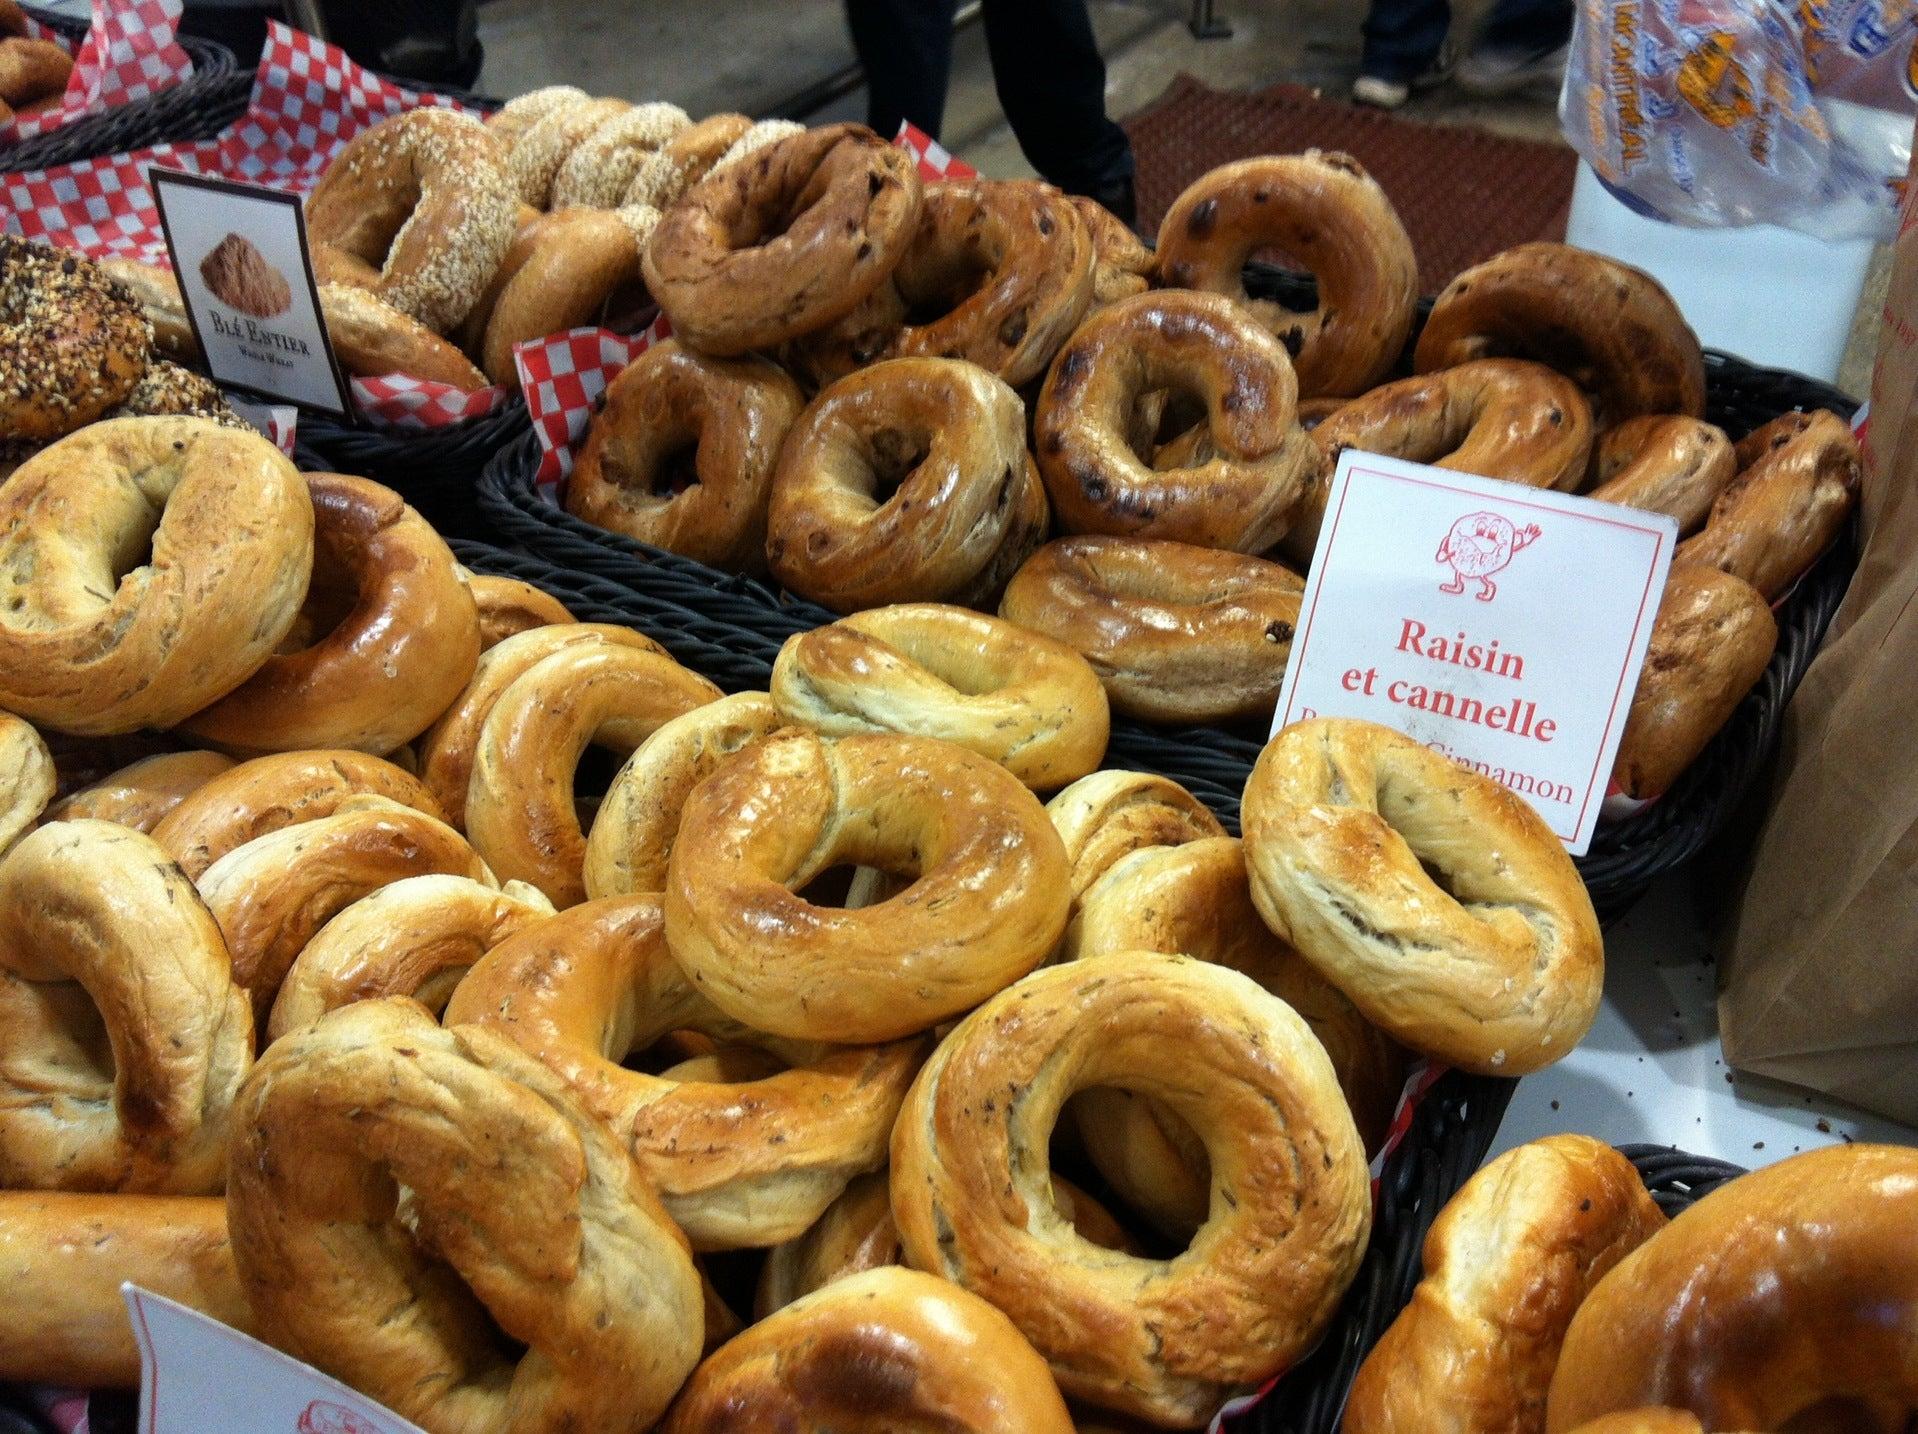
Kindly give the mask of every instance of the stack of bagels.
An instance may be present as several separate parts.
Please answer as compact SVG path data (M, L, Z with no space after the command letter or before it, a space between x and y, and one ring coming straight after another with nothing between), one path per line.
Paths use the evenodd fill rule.
M772 575L792 591L845 614L901 601L943 601L992 611L1074 646L1096 665L1116 711L1151 723L1227 723L1269 716L1281 684L1331 475L1343 450L1363 449L1670 514L1684 534L1615 772L1628 796L1656 796L1690 763L1766 668L1778 636L1770 607L1840 534L1856 497L1859 451L1844 423L1828 412L1790 413L1736 442L1705 419L1705 369L1698 340L1656 280L1616 261L1559 244L1525 244L1457 276L1411 347L1417 277L1410 242L1384 191L1349 156L1315 151L1230 163L1197 179L1167 212L1153 255L1108 213L1032 181L920 180L908 154L855 125L838 125L780 138L688 188L651 230L643 272L677 337L644 353L615 380L585 442L564 502L584 520L720 568ZM1318 306L1306 313L1246 294L1241 275L1249 254L1268 245L1286 250L1317 277Z
M129 1278L249 1331L438 1431L880 1427L1069 1432L1075 1419L1191 1428L1306 1353L1327 1328L1369 1242L1368 1156L1383 1140L1413 1053L1511 1075L1560 1057L1589 1026L1602 980L1602 940L1576 871L1540 818L1501 787L1379 727L1323 720L1284 731L1246 788L1244 842L1167 779L1104 769L1106 692L1078 653L961 606L899 604L793 638L764 693L725 695L634 630L584 622L527 585L474 576L394 493L359 478L298 472L265 440L193 418L99 421L37 453L0 490L0 735L9 772L0 832L0 1230L0 1378L125 1385L138 1371L118 1287ZM589 746L622 759L603 792L590 776Z

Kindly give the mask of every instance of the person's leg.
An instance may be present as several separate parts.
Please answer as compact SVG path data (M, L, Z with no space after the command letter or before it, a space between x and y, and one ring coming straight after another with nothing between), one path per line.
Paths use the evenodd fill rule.
M1498 0L1473 48L1537 53L1552 50L1569 42L1574 16L1572 0Z
M1085 0L984 0L983 15L996 88L1003 109L1025 156L1045 179L1069 192L1093 197L1129 223L1134 219L1132 150L1125 132L1107 116L1105 108L1105 67L1097 48Z
M1362 27L1363 45L1360 70L1362 74L1408 85L1434 66L1440 56L1452 20L1448 0L1373 0Z
M1498 0L1457 74L1460 88L1479 95L1509 94L1532 89L1555 89L1562 80L1573 22L1573 0Z
M953 18L957 0L846 0L846 13L854 46L865 71L868 93L868 124L890 142L904 119L936 139L940 133L950 74Z

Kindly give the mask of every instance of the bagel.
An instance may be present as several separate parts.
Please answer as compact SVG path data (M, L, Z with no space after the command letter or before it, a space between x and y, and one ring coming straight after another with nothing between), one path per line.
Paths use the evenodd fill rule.
M1703 530L1680 544L1673 559L1675 568L1696 565L1717 568L1751 584L1769 601L1777 601L1839 536L1857 499L1862 467L1859 446L1844 423L1827 410L1782 415L1745 438L1737 447L1739 471L1713 502Z
M886 733L851 736L834 742L795 729L755 743L723 762L687 799L669 865L665 902L668 940L694 985L721 1010L758 1030L799 1039L872 1042L913 1034L969 1008L1038 964L1057 941L1066 921L1068 868L1062 846L1038 802L1002 767L950 743ZM915 878L902 893L875 906L851 911L818 907L796 893L815 876L843 862Z
M557 1073L596 1117L630 1148L665 1207L699 1250L775 1244L803 1233L855 1176L883 1165L888 1134L924 1050L915 1040L865 1047L773 1047L792 1067L739 1085L645 1075L619 1063L674 1030L696 1030L723 1040L761 1045L766 1041L720 1015L683 974L666 945L658 896L648 894L582 904L503 942L480 960L455 992L446 1014L449 1024L478 1023L509 1039Z
M833 323L866 298L895 266L914 232L920 208L920 187L912 156L859 125L837 124L794 134L704 178L666 211L645 253L645 280L683 345L726 357L764 348Z
M797 1301L729 1342L699 1366L661 1427L661 1434L701 1434L721 1428L745 1434L823 1434L852 1428L947 1431L951 1434L1070 1434L1075 1427L1046 1364L1004 1314L960 1288L912 1271L889 1267L860 1273Z
M1581 1135L1556 1135L1509 1150L1471 1177L1440 1213L1423 1241L1423 1278L1406 1306L1361 1365L1346 1405L1342 1434L1428 1434L1438 1409L1455 1430L1543 1430L1546 1395L1566 1331L1582 1301L1608 1272L1667 1223L1630 1162L1606 1144Z
M1269 549L1288 528L1300 498L1320 466L1319 454L1296 420L1296 379L1280 344L1227 298L1201 293L1158 291L1119 301L1095 312L1057 353L1039 396L1033 432L1034 454L1061 524L1070 531L1166 539L1251 553ZM1141 461L1126 439L1131 413L1144 395L1162 389L1193 393L1206 405L1203 452L1170 471L1156 471Z
M645 739L622 766L600 805L588 837L583 873L586 894L594 898L665 890L670 855L688 796L725 758L782 726L781 715L768 694L748 692L722 697L669 720Z
M519 203L541 210L554 208L554 187L561 169L576 149L606 125L631 110L629 102L615 98L588 98L580 102L557 106L533 121L516 136L505 158L504 174Z
M1690 533L1703 523L1714 501L1735 476L1737 465L1733 446L1723 430L1697 419L1676 415L1648 415L1622 421L1604 434L1595 453L1593 466L1596 483L1589 495L1595 499L1665 514L1678 520L1680 534Z
M1778 626L1764 597L1744 580L1706 567L1674 567L1667 580L1614 763L1613 780L1626 796L1645 800L1667 791L1704 749L1767 670L1778 641Z
M1460 273L1438 296L1419 337L1414 356L1414 372L1424 374L1483 358L1501 356L1533 359L1564 372L1594 397L1597 419L1603 428L1642 414L1704 415L1705 373L1700 343L1666 290L1650 274L1606 256L1558 243L1537 242L1519 245Z
M195 882L218 860L247 843L291 825L330 816L355 797L383 797L438 819L446 815L421 781L390 762L354 751L311 751L255 758L211 777L188 793L152 827L153 838Z
M828 382L883 357L944 357L971 361L1017 389L1038 377L1092 305L1096 247L1085 221L1058 190L1037 181L971 180L946 180L925 187L917 229L890 275L855 309L830 328L805 337L794 346L795 357L817 382Z
M252 428L233 412L220 389L212 380L170 361L156 357L150 360L144 374L123 403L105 414L106 419L131 417L176 416L209 418L239 431L252 432Z
M476 605L478 615L481 651L487 651L507 638L538 627L573 624L576 619L559 599L530 583L504 576L470 573L462 569L464 579Z
M317 290L330 344L342 368L350 375L373 378L396 374L473 391L487 387L488 377L451 343L374 292L334 282L322 282Z
M1000 616L1039 635L1064 643L1089 661L1115 711L1152 723L1214 723L1269 716L1276 704L1297 626L1304 584L1298 574L1275 562L1163 540L1089 536L1056 540L1039 549L1014 576L1000 603Z
M597 741L628 752L670 719L720 697L718 687L660 654L600 641L564 647L531 666L504 690L486 715L474 752L464 814L465 827L477 851L501 876L530 882L561 908L585 899L583 876L586 842L574 798L575 770L587 747Z
M10 36L0 40L0 102L15 111L41 103L63 98L75 66L73 57L59 44L50 39Z
M495 144L496 152L503 155L511 152L518 140L538 122L554 112L584 104L592 98L582 89L569 85L552 85L534 89L508 100L482 122Z
M380 282L380 269L351 254L326 243L310 243L309 255L316 282L322 286L333 285L370 291L377 290Z
M1570 489L1582 484L1587 474L1593 434L1590 408L1575 383L1543 365L1510 359L1486 359L1384 385L1346 403L1311 432L1329 475L1344 450L1355 449L1541 488Z
M492 383L518 387L515 346L597 322L614 293L639 283L641 250L632 229L616 213L583 208L557 211L539 228L532 252L501 288L492 306L483 339L483 368Z
M804 1234L769 1250L755 1290L754 1316L758 1320L833 1282L867 1270L900 1263L901 1254L896 1225L891 1214L888 1172L881 1170L855 1178ZM1054 1173L1050 1182L1053 1198L1063 1216L1091 1244L1135 1254L1141 1249L1111 1213L1085 1192Z
M102 820L150 834L159 822L190 794L234 766L233 760L215 752L189 751L161 753L135 761L53 803L44 813L48 821Z
M566 510L592 524L729 571L756 571L765 564L767 511L781 444L806 405L798 387L777 366L762 358L716 359L697 355L671 340L653 345L627 365L609 385L604 406L593 421L565 491Z
M579 644L616 645L664 655L658 644L634 630L617 625L568 623L544 626L505 639L483 653L467 686L418 743L420 776L452 825L464 827L466 805L476 753L486 718L502 694L532 667L557 651Z
M648 157L639 167L621 200L623 206L648 205L663 212L677 202L684 193L713 170L730 150L755 124L748 116L735 113L720 113L694 123L667 142L658 152Z
M321 472L305 476L315 516L315 569L307 607L345 615L307 647L273 656L247 682L181 726L202 740L231 749L274 750L337 748L384 754L417 736L445 711L473 675L480 651L478 611L451 552L432 526L391 489L365 479Z
M54 760L43 739L28 722L0 712L0 854L4 853L46 813L57 788L58 778Z
M1095 200L1082 196L1069 196L1069 201L1089 231L1094 245L1093 306L1103 306L1149 289L1155 262L1154 254L1125 223Z
M109 258L98 261L99 270L132 297L151 328L153 352L191 363L200 359L200 349L176 279L171 270L123 258Z
M1573 1434L1709 1434L1695 1416L1681 1411L1659 1408L1646 1408L1607 1415L1580 1426Z
M774 575L794 591L843 613L896 602L990 600L1043 537L1047 513L1044 494L1025 446L1023 404L1004 383L974 366L945 359L899 359L876 364L826 388L808 405L787 436L775 473L768 523L767 556Z
M268 440L196 418L133 418L101 423L41 451L13 473L0 496L0 705L39 724L86 736L177 723L242 682L266 661L296 618L313 563L313 515L303 479Z
M422 812L380 797L361 797L330 814L273 831L231 851L210 866L198 880L199 891L225 937L235 982L250 996L256 1021L263 1027L287 970L320 929L343 909L380 888L411 876L447 874L493 884L492 874L458 832Z
M958 1283L1003 1310L1046 1358L1066 1394L1174 1427L1195 1427L1210 1419L1226 1398L1269 1377L1308 1351L1330 1321L1363 1256L1370 1230L1370 1194L1364 1155L1328 1059L1302 1020L1248 978L1220 966L1146 953L1116 953L1042 969L985 1002L939 1045L915 1082L893 1132L892 1207L909 1264ZM1074 1234L1050 1198L1047 1142L1066 1100L1081 1090L1114 1083L1164 1101L1200 1135L1212 1162L1212 1215L1190 1249L1170 1263L1099 1251Z
M150 333L137 301L95 265L81 256L0 234L0 438L46 442L93 422L126 399L146 367Z
M1075 960L1115 951L1137 950L1188 956L1239 971L1282 1000L1306 1021L1329 1055L1366 1151L1377 1151L1385 1138L1404 1082L1405 1056L1286 942L1265 927L1252 901L1241 843L1229 838L1213 838L1133 852L1115 864L1080 899L1059 951L1062 959ZM1101 1139L1100 1122L1087 1108L1128 1104L1123 1092L1094 1092L1080 1098L1077 1124L1092 1160L1124 1198L1166 1231L1185 1239L1204 1220L1210 1195L1202 1166L1167 1165L1173 1197L1154 1213L1120 1172L1121 1163L1136 1158L1121 1139Z
M221 1189L231 1105L254 1052L244 992L236 988L220 928L182 873L148 837L107 822L52 823L25 837L0 864L0 1173L2 1187L205 1195Z
M1092 772L1102 760L1110 730L1106 696L1093 669L1066 645L963 608L928 603L896 605L855 615L786 640L773 666L769 693L783 717L835 738L862 732L902 732L949 741L994 760L1034 790L1055 790Z
M1830 1428L1898 1430L1918 1407L1918 1318L1913 1317L1913 1292L1918 1286L1918 1150L1886 1145L1846 1144L1809 1151L1731 1181L1700 1200L1612 1268L1579 1307L1566 1334L1546 1405L1546 1431L1562 1434L1604 1414L1655 1404L1688 1410L1710 1430L1789 1428L1802 1415L1827 1414Z
M1322 717L1285 727L1262 751L1243 795L1244 850L1259 913L1377 1026L1404 1044L1476 1073L1515 1076L1536 1071L1569 1051L1591 1026L1602 992L1605 950L1590 896L1562 845L1533 808L1503 785L1381 725Z
M643 164L692 125L689 116L676 105L654 102L635 105L605 122L579 142L565 158L553 180L551 198L555 210L576 206L615 210Z
M1360 394L1381 381L1399 358L1410 333L1418 294L1416 257L1409 237L1385 192L1355 159L1343 153L1313 149L1297 155L1269 155L1223 165L1199 177L1178 196L1161 221L1157 245L1159 278L1170 288L1209 290L1240 302L1277 337L1294 359L1300 390L1308 396ZM1270 300L1249 300L1241 277L1246 260L1261 247L1279 247L1317 278L1318 305L1302 314Z
M517 227L517 205L493 139L476 119L444 108L425 107L401 113L360 132L338 151L306 201L306 228L311 241L329 244L380 270L377 297L439 334L450 332L468 314L500 263Z
M227 1199L234 1262L263 1340L352 1385L433 1434L512 1430L532 1434L587 1430L636 1434L651 1427L698 1360L702 1336L702 1285L689 1251L632 1160L555 1076L489 1031L440 1028L415 1004L394 998L349 1005L275 1044L243 1091Z
M209 1315L233 1329L250 1332L253 1318L232 1264L224 1201L216 1197L18 1192L0 1192L0 1276L10 1297L0 1303L0 1379L83 1388L136 1388L140 1382L141 1358L122 1289L126 1282Z
M400 879L350 904L320 928L297 954L275 996L265 1031L274 1041L335 1009L357 1001L397 995L409 996L438 1016L462 977L487 951L518 932L553 915L553 906L534 888L510 881L504 890L458 875L425 875Z
M1168 778L1152 774L1116 770L1093 773L1061 791L1047 804L1047 814L1065 849L1070 867L1070 889L1074 906L1113 865L1131 853L1147 847L1170 847L1228 835L1214 813L1182 786Z

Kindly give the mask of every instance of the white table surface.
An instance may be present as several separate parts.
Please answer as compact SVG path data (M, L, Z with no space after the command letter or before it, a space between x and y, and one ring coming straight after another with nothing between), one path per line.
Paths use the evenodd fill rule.
M1628 916L1608 932L1605 1000L1591 1033L1567 1059L1520 1082L1492 1149L1492 1155L1544 1135L1568 1131L1590 1134L1614 1144L1658 1143L1752 1167L1847 1139L1918 1144L1917 1130L1793 1086L1732 1071L1724 1063L1717 1033L1714 969L1682 875L1659 884Z

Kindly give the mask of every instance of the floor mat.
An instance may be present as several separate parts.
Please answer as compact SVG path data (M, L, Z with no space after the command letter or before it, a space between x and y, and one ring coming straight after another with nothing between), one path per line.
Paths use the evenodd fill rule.
M1216 165L1248 157L1316 148L1341 150L1356 156L1384 187L1405 223L1418 257L1422 293L1435 293L1459 271L1522 241L1563 238L1575 170L1575 155L1568 147L1500 137L1475 129L1419 123L1315 95L1301 86L1281 85L1253 93L1215 91L1190 75L1181 75L1157 102L1123 122L1137 156L1139 218L1145 233L1154 233L1164 212L1188 183Z

